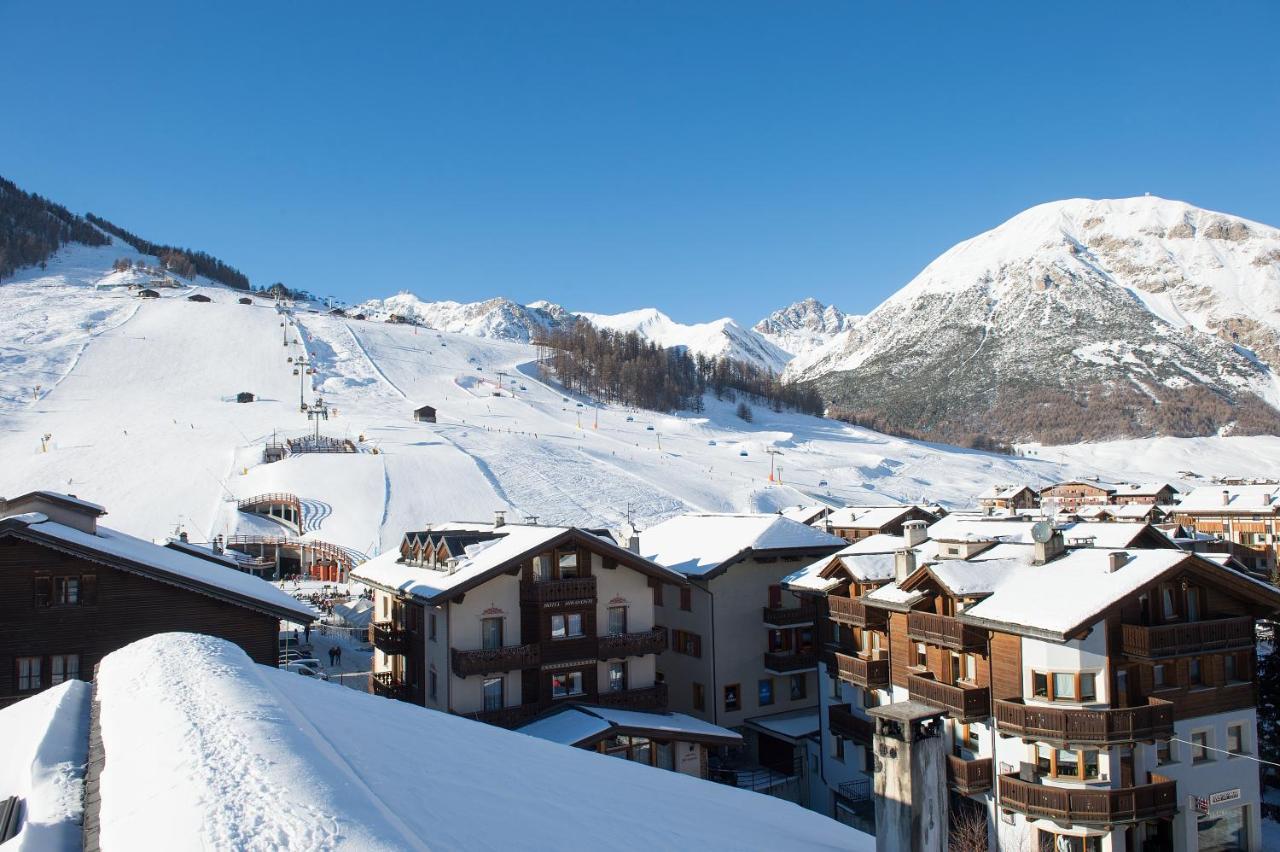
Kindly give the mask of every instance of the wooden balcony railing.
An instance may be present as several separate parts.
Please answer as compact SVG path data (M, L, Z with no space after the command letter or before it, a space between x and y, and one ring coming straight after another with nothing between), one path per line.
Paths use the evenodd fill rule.
M995 700L995 716L1000 733L1020 737L1028 741L1034 740L1077 745L1105 745L1152 741L1170 738L1174 732L1173 704L1165 700L1150 697L1146 706L1114 709L1093 709L1058 707L1028 704L1020 700Z
M401 681L396 679L393 673L388 671L372 673L370 679L371 690L373 694L388 698L405 701L409 699L409 690L408 685Z
M522 602L540 604L573 600L594 601L596 597L596 577L591 576L554 580L538 580L522 583L520 593Z
M598 658L599 650L598 639L594 636L583 636L570 638L545 640L539 643L542 664L571 662L581 660L595 662Z
M947 760L948 781L951 788L960 794L967 795L985 792L992 788L994 776L992 758L968 760L954 755L948 755Z
M764 654L764 666L767 670L777 674L784 674L800 672L816 668L817 656L815 651L811 650L804 652L768 652Z
M1252 647L1256 640L1253 618L1246 616L1158 626L1122 625L1122 651L1127 655L1144 658L1154 658Z
M1001 775L999 779L1000 807L1011 809L1033 818L1051 819L1064 824L1111 826L1173 816L1178 806L1176 783L1169 781L1124 788L1087 788L1050 786L1021 780L1017 775Z
M780 628L814 623L817 615L816 605L804 605L793 607L763 607L763 620L766 626Z
M501 708L494 710L460 714L467 718L504 728L516 728L531 719L538 711L537 705L527 704Z
M866 606L862 600L854 598L839 597L834 595L827 598L829 613L831 620L854 627L865 628L883 629L887 622L887 611L879 608Z
M662 627L655 627L648 631L622 634L609 634L600 636L598 641L599 651L599 659L606 660L660 653L667 649L667 630Z
M908 687L911 697L945 709L952 717L964 722L974 721L990 716L991 710L990 692L988 688L963 685L950 685L916 674L908 675Z
M986 631L962 623L955 618L922 611L910 611L908 615L907 635L910 639L963 651L973 651L986 649L987 644Z
M619 691L605 691L598 694L596 702L600 705L604 706L646 711L655 710L666 710L668 698L667 684L663 683L657 683L650 687L623 690Z
M871 660L837 651L833 655L837 677L856 686L871 689L883 689L888 687L890 674L888 658Z
M370 622L368 636L370 643L387 655L401 655L407 653L410 639L410 633L401 627L389 622Z
M537 667L541 664L540 646L535 643L489 649L469 650L451 649L452 665L453 674L464 677L472 675L479 675Z
M830 705L828 711L828 722L830 730L833 734L854 740L868 746L873 740L874 724L869 720L853 714L847 704L840 705Z

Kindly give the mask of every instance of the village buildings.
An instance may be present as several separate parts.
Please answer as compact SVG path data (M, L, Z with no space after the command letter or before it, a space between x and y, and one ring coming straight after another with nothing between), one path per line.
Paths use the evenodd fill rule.
M1277 570L1277 554L1280 549L1280 483L1202 486L1191 490L1172 509L1172 520L1199 533L1219 537L1235 546L1235 556L1250 568L1275 577Z

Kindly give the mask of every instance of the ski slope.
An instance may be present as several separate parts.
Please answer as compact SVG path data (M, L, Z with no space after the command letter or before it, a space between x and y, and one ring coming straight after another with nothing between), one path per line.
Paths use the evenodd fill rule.
M295 493L318 519L302 535L372 555L397 544L403 532L437 520L488 520L497 509L556 523L618 527L629 521L643 527L684 511L768 511L798 503L869 504L926 499L953 506L969 505L989 485L1096 475L1111 479L1165 479L1186 485L1216 474L1280 475L1280 438L1166 439L1060 448L1029 447L1030 456L1015 458L899 439L833 421L754 407L752 424L735 417L735 400L707 398L703 413L664 414L604 405L572 396L537 376L534 347L521 343L348 318L255 298L252 306L237 303L244 293L203 282L142 301L125 289L97 287L122 251L115 247L68 249L44 269L0 286L0 495L50 487L106 505L109 526L149 538L170 534L180 525L197 541L221 534L285 534L281 525L235 511L235 499L276 491ZM300 455L263 465L262 448L268 440L309 434L313 428L298 407L321 392L332 411L320 432L357 443L360 453ZM439 423L416 423L411 412L423 403L436 407ZM294 374L287 357L311 356L316 375ZM251 404L233 402L240 390L257 395ZM186 300L195 291L210 296L210 304Z

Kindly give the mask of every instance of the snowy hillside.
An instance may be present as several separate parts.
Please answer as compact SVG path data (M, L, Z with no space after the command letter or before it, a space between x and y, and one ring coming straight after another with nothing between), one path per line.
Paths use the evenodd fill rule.
M773 312L755 325L753 330L793 357L805 358L811 353L828 344L838 335L853 327L861 317L843 313L834 305L824 305L816 299L810 297Z
M598 327L625 332L635 331L643 338L666 348L683 348L692 353L715 358L726 357L746 362L781 373L790 359L791 354L752 329L744 329L732 319L724 318L707 323L693 324L679 324L653 307L612 315L577 313Z
M53 487L106 505L111 527L148 537L172 533L179 523L197 540L220 534L269 534L276 522L235 511L235 499L281 490L299 495L309 522L304 536L370 555L395 545L404 531L435 520L491 518L497 508L554 522L620 526L629 519L644 527L683 511L769 510L804 502L871 504L926 498L965 506L990 484L1025 481L1037 484L1072 474L1125 478L1132 452L1110 454L1100 466L1084 451L1055 450L1064 461L1006 457L893 438L846 424L756 407L753 424L737 418L733 401L707 398L704 413L671 415L591 405L537 379L530 344L294 309L292 316L264 298L243 306L244 293L217 286L192 286L143 301L126 289L100 288L120 250L75 247L61 252L44 271L27 270L0 288L0 355L5 366L0 404L0 495ZM1167 445L1140 458L1144 478L1163 478L1176 470L1280 476L1277 439L1208 439ZM316 392L334 408L321 434L351 440L360 453L299 455L264 465L261 452L269 440L309 434L312 427L298 407ZM414 422L411 411L424 403L438 408L438 424ZM311 377L286 360L310 352L319 370ZM780 450L778 481L769 482L769 448ZM255 403L233 402L240 391L255 393ZM213 299L206 304L187 300L197 292Z
M900 291L827 345L790 362L788 378L817 381L837 404L896 426L921 430L983 430L1015 440L1037 437L1097 438L1168 434L1275 431L1280 394L1274 372L1280 362L1280 230L1156 197L1111 201L1072 200L1037 206L943 254Z
M389 298L368 300L350 310L352 314L363 313L366 317L377 320L402 320L435 330L481 337L530 342L541 331L558 326L570 315L563 307L547 302L537 302L525 307L502 297L474 303L462 303L451 301L426 302L414 295L403 292Z

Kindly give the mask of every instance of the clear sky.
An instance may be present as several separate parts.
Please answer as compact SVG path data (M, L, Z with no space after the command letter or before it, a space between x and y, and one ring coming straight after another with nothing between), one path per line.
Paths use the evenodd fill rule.
M730 315L746 323L807 294L864 313L901 286L942 250L1038 202L1076 196L1115 197L1152 192L1280 226L1280 3L1091 3L723 2L383 2L53 3L0 0L0 174L81 212L94 211L149 239L209 250L264 285L276 280L353 301L408 289L427 299L546 298L579 310L613 312L654 304L683 322Z

